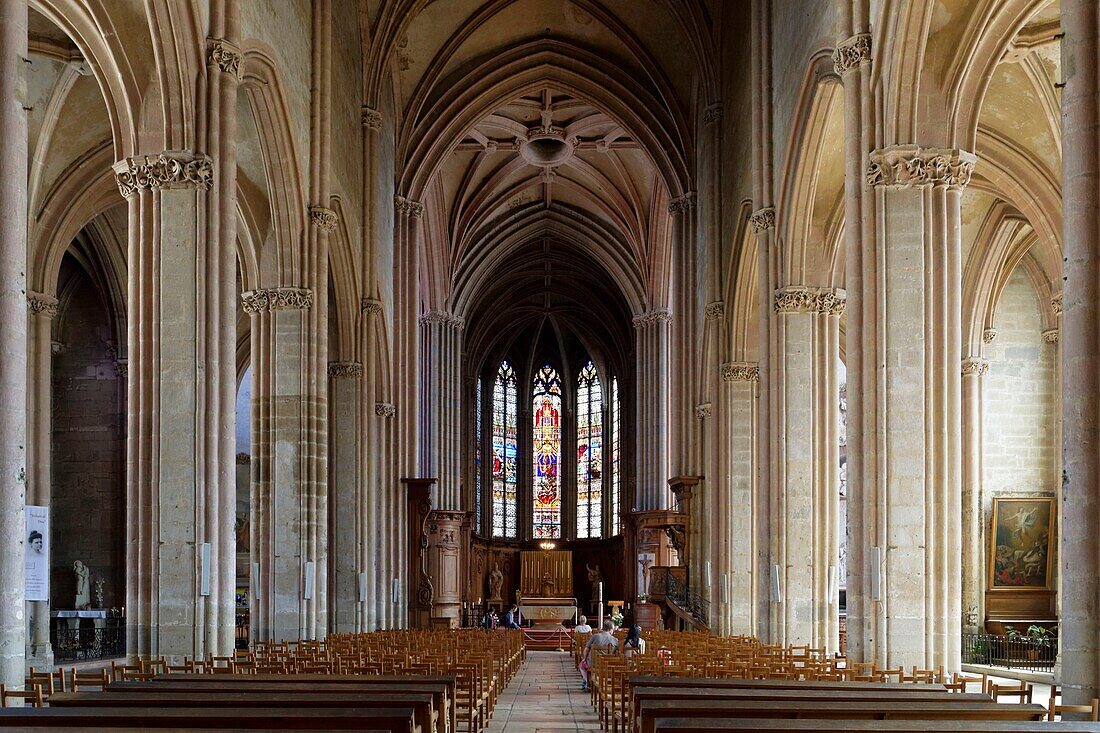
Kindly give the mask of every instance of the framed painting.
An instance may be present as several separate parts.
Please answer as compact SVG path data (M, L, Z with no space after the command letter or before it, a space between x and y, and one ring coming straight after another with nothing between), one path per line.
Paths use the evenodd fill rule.
M1053 561L1051 544L1053 535L1054 498L994 498L990 539L989 590L1026 590L1049 589Z

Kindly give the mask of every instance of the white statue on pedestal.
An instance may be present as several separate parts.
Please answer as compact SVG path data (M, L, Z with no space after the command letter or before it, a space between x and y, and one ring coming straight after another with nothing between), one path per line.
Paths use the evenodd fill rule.
M90 570L79 560L75 560L73 567L73 571L76 577L76 592L74 604L74 608L78 610L87 609L90 605Z

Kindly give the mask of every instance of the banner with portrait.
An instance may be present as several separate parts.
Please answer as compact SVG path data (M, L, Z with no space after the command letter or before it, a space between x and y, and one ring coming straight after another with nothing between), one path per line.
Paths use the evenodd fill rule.
M27 601L49 601L49 507L27 505L25 509L25 597Z

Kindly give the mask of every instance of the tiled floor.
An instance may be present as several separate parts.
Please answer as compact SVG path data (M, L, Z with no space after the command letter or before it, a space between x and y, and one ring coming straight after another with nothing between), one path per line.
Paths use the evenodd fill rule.
M598 719L590 704L589 694L582 691L579 672L573 665L572 654L549 651L530 651L522 668L498 699L494 715L488 727L488 733L575 733L579 731L596 731L600 729Z

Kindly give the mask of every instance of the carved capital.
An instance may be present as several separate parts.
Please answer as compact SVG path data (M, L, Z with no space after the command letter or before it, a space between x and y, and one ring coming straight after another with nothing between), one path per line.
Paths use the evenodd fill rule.
M757 210L750 215L749 220L750 225L754 233L758 234L775 226L775 211L774 207L766 207Z
M363 106L361 112L363 117L361 117L363 126L373 131L381 130L382 122L382 116L380 112L368 106Z
M326 207L316 205L309 208L310 223L324 231L331 232L335 230L338 222L338 217L335 211Z
M337 361L328 363L328 376L335 378L361 378L363 375L363 366L360 362L354 361Z
M238 47L224 39L207 37L208 66L215 68L239 80L241 76L240 68L242 60L242 55Z
M990 366L988 360L980 357L970 357L963 359L962 364L961 372L963 376L980 376L986 373Z
M987 328L983 330L982 339L984 343L988 344L993 342L996 338L997 334L997 330L993 328Z
M694 209L696 201L696 195L694 191L690 191L669 201L668 210L670 214L675 215L687 213Z
M736 382L740 381L751 382L759 382L759 367L757 363L747 362L727 362L722 364L722 377L724 382Z
M418 321L421 326L441 325L445 322L447 315L443 310L432 309L420 315Z
M310 309L313 304L313 292L309 289L284 287L286 288L271 288L246 291L241 294L242 303L245 313L252 314L268 311L287 310L301 310Z
M244 452L240 452L235 455L235 461L236 465L249 465L251 462L251 454Z
M778 313L818 313L836 315L842 314L845 306L845 296L843 290L835 289L816 289L800 286L789 286L776 291L774 295L774 310Z
M704 110L702 121L704 126L711 126L721 121L723 113L723 106L722 102L717 102L710 105Z
M447 327L456 330L460 330L464 328L465 324L465 320L463 317L448 313L443 324Z
M385 402L376 402L375 407L375 414L380 417L393 418L396 413L396 408L393 403Z
M838 75L843 75L865 63L870 63L872 46L870 34L863 33L853 36L840 43L833 54L834 69Z
M843 314L846 306L846 294L844 290L838 289L826 289L818 291L816 298L816 312L829 315L839 315Z
M361 298L361 312L366 317L370 317L383 314L383 307L381 301L373 298Z
M1061 316L1063 312L1063 293L1058 293L1050 298L1050 302L1052 309L1056 316Z
M56 317L58 313L58 301L55 297L45 294L31 291L27 291L26 295L29 311L34 315L50 318Z
M960 189L966 186L971 178L976 159L974 154L958 149L923 149L916 146L895 146L871 152L867 173L867 183L872 186L891 186L895 187L930 186Z
M695 416L701 419L710 418L712 415L712 407L711 403L703 403L695 407Z
M1043 342L1050 344L1057 344L1060 339L1060 332L1058 328L1044 330L1042 333Z
M116 361L115 364L115 375L121 379L126 379L128 376L128 360L124 358Z
M396 213L414 218L419 218L423 215L424 209L423 203L412 200L396 194L394 198Z
M639 329L646 328L661 323L670 323L672 320L672 312L667 308L658 308L634 317L632 320L635 327Z
M166 151L156 155L134 156L115 163L112 167L116 175L116 182L122 195L127 198L141 190L184 188L191 187L209 191L213 182L213 170L212 161L208 156L187 151Z
M705 310L704 312L706 321L717 321L723 318L725 314L723 301L714 301L705 305Z

